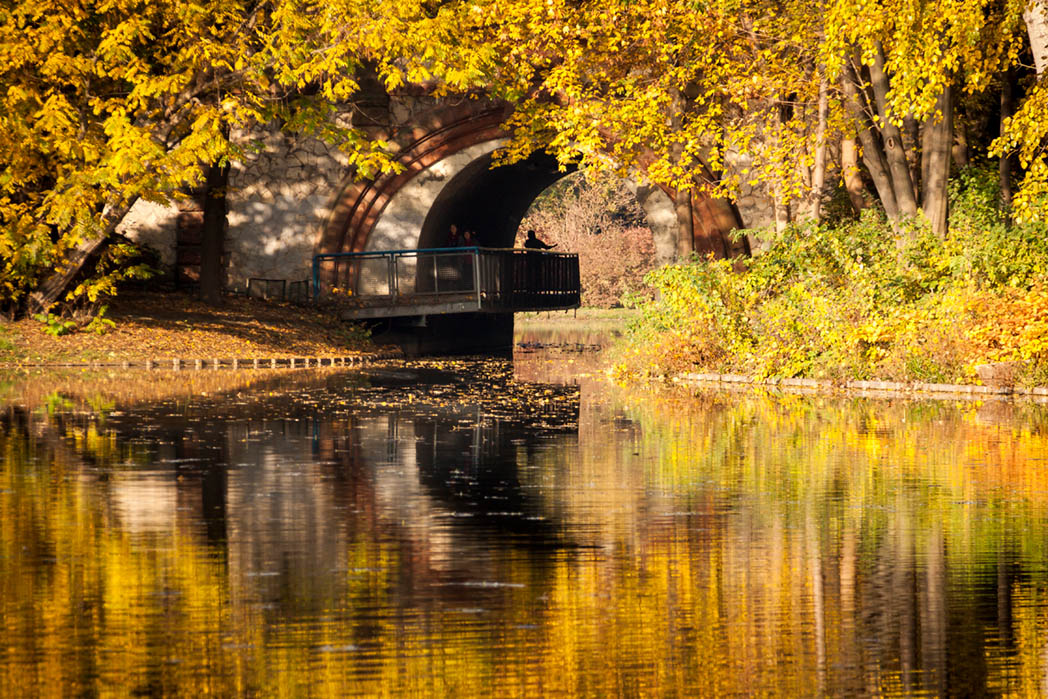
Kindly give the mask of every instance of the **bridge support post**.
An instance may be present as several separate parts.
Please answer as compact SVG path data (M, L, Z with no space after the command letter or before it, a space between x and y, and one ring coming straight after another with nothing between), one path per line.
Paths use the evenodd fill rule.
M374 340L381 344L395 344L408 356L481 354L499 356L512 354L513 340L513 313L464 313L427 316L424 323L420 323L418 317L391 318L388 329L374 333Z

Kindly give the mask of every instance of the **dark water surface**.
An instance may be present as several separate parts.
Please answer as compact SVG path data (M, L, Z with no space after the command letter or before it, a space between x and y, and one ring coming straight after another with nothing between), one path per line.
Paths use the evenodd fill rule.
M494 360L394 363L354 371L230 374L76 376L8 384L0 425L0 687L5 695L533 695L784 695L1043 694L1048 688L1048 411L1043 406L680 393L620 388L592 375L586 348L557 345L551 353L531 339L513 363Z

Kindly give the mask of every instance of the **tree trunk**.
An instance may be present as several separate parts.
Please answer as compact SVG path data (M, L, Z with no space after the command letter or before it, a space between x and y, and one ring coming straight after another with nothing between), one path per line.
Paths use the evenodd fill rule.
M678 190L675 194L674 199L678 228L677 253L678 259L685 260L694 252L694 222L692 214L690 190Z
M916 192L921 191L922 182L919 152L920 136L920 125L916 118L908 114L904 119L903 126L904 148L908 156L907 160L911 177Z
M1004 72L1000 100L1000 133L1004 133L1004 122L1014 114L1014 90L1013 79L1014 75L1012 69ZM1006 152L999 158L999 186L1002 205L1007 208L1011 206L1013 194L1012 185L1012 155Z
M859 173L859 165L857 147L855 140L851 138L844 138L841 142L841 158L842 174L845 188L852 206L858 215L865 207L866 203L864 195L865 188Z
M856 123L859 142L862 148L862 159L873 181L875 189L889 219L894 222L899 219L900 213L886 159L871 121L869 107L859 89L859 77L854 67L847 66L842 82L846 107Z
M958 168L967 168L970 164L970 150L968 142L968 138L966 121L963 117L959 119L955 119L954 131L955 131L952 149L952 154L953 164Z
M65 266L57 270L29 295L29 313L46 313L55 304L91 258L102 251L109 244L111 235L125 217L137 200L137 196L117 207L106 205L102 213L98 235L82 241L68 253Z
M225 234L227 221L227 199L226 194L230 168L228 162L221 165L216 163L209 167L205 185L203 218L201 239L200 295L204 302L211 305L221 304L225 284L223 259Z
M820 82L817 120L815 154L811 177L811 211L812 219L818 223L821 219L821 209L823 189L825 183L826 161L826 148L825 138L828 116L828 87L824 79Z
M677 258L684 261L695 251L694 222L690 187L686 189L678 188L674 194L674 205L678 226L677 249ZM671 111L669 117L672 129L677 129L681 128L688 101L686 97L682 92L675 90L670 93L671 105ZM675 162L679 163L683 154L683 146L679 144L672 144L671 149L671 156Z
M1048 0L1033 0L1022 15L1026 24L1028 32L1037 74L1042 76L1048 69Z
M884 57L882 51L878 49L873 63L870 67L871 87L875 97L885 155L893 189L900 216L908 218L917 214L917 203L916 192L910 172L901 131L891 120L892 116L888 110L887 97L889 90L889 82L884 70Z
M947 85L937 102L937 113L930 116L924 127L922 143L922 156L926 169L922 207L935 233L941 237L947 234L948 206L948 183L953 143L953 89Z

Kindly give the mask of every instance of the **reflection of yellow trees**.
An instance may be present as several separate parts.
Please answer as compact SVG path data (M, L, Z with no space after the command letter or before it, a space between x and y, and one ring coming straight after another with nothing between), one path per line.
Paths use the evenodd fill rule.
M489 585L459 585L467 569L445 563L477 554L466 534L450 535L436 516L421 524L381 504L376 476L357 460L342 486L350 511L336 509L325 472L302 467L291 486L280 469L249 474L266 488L303 488L293 496L317 515L303 535L269 531L240 474L230 473L229 540L218 547L201 537L197 510L177 508L167 525L135 529L121 515L112 468L128 459L128 448L95 422L39 413L17 430L15 417L0 425L0 605L0 684L24 694L127 693L299 696L390 695L649 695L948 693L981 686L992 692L1032 695L1044 693L1048 600L1046 515L1048 439L1043 413L1034 408L745 397L590 396L584 393L578 437L551 437L542 449L518 452L524 488L541 495L544 514L562 536L549 551L498 541L476 565ZM325 423L321 460L355 459L352 421ZM272 571L274 540L292 552L304 537L314 540L317 553L282 559L285 569Z
M619 408L643 437L629 440L642 448L632 461L643 466L643 488L630 488L649 528L661 513L694 509L702 497L713 496L721 511L715 518L713 544L724 548L719 574L731 595L721 602L731 612L727 659L754 658L755 664L740 676L757 682L777 656L801 660L821 685L858 691L946 691L948 677L1008 684L1017 671L1007 638L1012 611L1043 617L1043 607L1019 609L1009 592L1018 569L1043 581L1048 542L1044 525L1048 493L1048 437L1042 408L1000 404L960 407L939 404L855 402L803 398L701 397L696 400L664 395L654 402L631 396ZM948 627L960 617L969 625L996 598L999 607L993 627L971 639ZM851 686L823 660L828 656L851 671L860 667L864 684ZM1019 675L1044 679L1045 655L1030 654ZM593 440L592 469L613 458L599 438ZM873 649L856 643L856 628L875 640ZM782 647L782 639L806 639L795 648ZM608 515L584 506L595 517ZM993 585L975 584L989 576ZM754 639L752 648L737 639Z
M60 696L81 693L125 694L130 691L156 692L178 687L186 692L232 694L234 676L220 649L227 613L223 606L225 579L221 563L181 536L169 536L146 547L112 525L99 497L99 482L79 475L81 469L57 455L50 467L7 459L0 475L0 489L9 494L0 500L0 539L3 547L2 584L4 662L0 663L0 682L7 692L32 696ZM0 433L6 456L17 437ZM209 672L202 672L198 659L208 657Z
M125 407L141 403L229 393L251 389L260 390L286 388L302 381L303 376L310 378L338 375L353 372L340 368L312 369L307 372L267 369L232 371L190 370L174 371L169 369L145 370L100 369L88 370L48 370L0 375L0 404L15 403L33 409L51 404L60 396L70 407L81 407L98 413L118 402Z

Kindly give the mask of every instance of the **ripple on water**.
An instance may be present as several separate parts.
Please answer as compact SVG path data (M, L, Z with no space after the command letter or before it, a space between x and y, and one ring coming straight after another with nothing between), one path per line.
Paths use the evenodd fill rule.
M391 365L369 370L274 376L230 394L119 397L97 410L76 396L1 413L0 510L1 672L21 695L98 693L121 687L152 694L240 693L528 695L791 695L1045 694L1041 633L1048 618L1048 415L1043 407L1018 404L989 423L954 404L630 390L575 376L578 384L530 383L505 361L468 359Z

